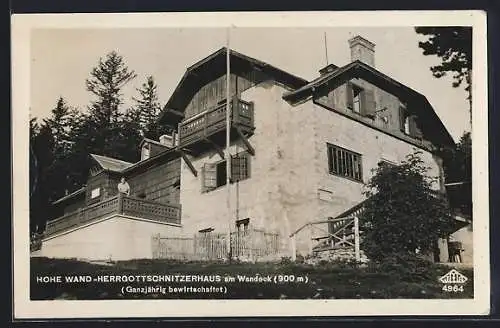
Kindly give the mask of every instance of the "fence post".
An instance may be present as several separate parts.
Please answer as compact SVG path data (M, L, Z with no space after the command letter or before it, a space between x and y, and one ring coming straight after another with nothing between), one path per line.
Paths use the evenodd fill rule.
M251 260L255 259L253 258L255 255L255 258L257 254L254 254L254 238L256 234L256 231L254 230L249 230L249 236L248 236L250 240L249 245L249 259Z
M151 242L152 248L152 258L154 259L160 257L158 256L159 252L159 234L153 234L152 237L152 244Z
M359 219L357 215L355 216L354 217L354 231L355 251L355 258L357 262L360 262L361 258L360 253L360 240L359 223Z

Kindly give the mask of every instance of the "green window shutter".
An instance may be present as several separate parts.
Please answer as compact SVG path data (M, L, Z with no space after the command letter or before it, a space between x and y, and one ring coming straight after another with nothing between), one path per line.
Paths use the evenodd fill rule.
M363 116L373 117L375 116L376 106L374 91L372 90L364 90L361 94L361 102L362 100L361 107L361 112Z
M205 190L209 190L213 189L217 187L217 168L216 164L210 163L205 163L203 167L203 172L202 170L203 178L203 185Z
M346 104L347 108L352 110L353 108L353 88L351 83L349 81L346 85Z

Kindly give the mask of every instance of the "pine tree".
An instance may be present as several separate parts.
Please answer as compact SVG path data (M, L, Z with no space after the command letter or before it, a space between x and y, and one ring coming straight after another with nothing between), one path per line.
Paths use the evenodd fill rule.
M465 83L465 89L468 94L470 117L470 122L472 122L472 96L471 92L472 70L472 27L415 27L416 34L422 34L429 38L424 42L419 42L419 46L423 51L423 55L435 55L442 59L441 64L431 67L430 69L434 77L440 78L448 73L453 73L453 87L457 87Z
M50 216L50 206L52 187L51 189L52 182L49 176L50 167L54 161L54 138L51 129L44 125L38 128L33 124L30 129L31 135L30 134L32 155L36 160L36 165L33 172L29 172L36 178L32 194L30 198L30 230L33 232L42 230L46 221Z
M163 134L171 132L167 127L157 124L158 116L161 110L161 106L158 100L158 95L157 86L153 77L148 75L146 82L142 84L141 88L135 89L140 93L138 98L132 97L136 104L134 108L132 109L130 114L133 118L137 119L141 133L144 137L156 140Z
M114 157L120 156L116 150L115 143L120 141L119 123L123 114L119 110L122 103L122 98L121 89L129 82L136 77L136 73L127 67L122 57L115 50L106 55L105 59L100 58L98 66L93 68L90 74L90 78L86 80L86 84L87 90L93 94L96 98L89 107L90 120L87 127L91 135L90 145L93 150L101 154Z
M54 138L54 154L64 156L71 146L70 133L72 126L71 127L72 120L72 116L75 110L70 108L62 96L57 101L56 106L51 112L51 116L48 118L43 120L43 124L50 129L52 134Z

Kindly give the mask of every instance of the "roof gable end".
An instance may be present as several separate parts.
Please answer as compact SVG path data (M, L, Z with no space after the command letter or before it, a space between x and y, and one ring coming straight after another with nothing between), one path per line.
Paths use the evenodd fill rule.
M176 124L183 119L185 107L196 91L208 82L225 74L227 69L226 64L227 48L223 47L210 55L187 68L185 73L160 114L159 122L162 123L170 122L172 124ZM287 86L291 89L299 88L307 84L307 80L299 77L259 60L230 49L230 63L231 71L235 73L256 69L263 72L277 81Z

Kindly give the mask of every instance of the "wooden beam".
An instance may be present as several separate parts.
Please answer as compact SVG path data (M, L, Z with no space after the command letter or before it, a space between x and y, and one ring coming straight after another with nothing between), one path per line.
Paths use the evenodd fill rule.
M241 130L237 127L235 127L237 133L242 140L246 147L248 152L253 156L255 155L255 150L250 143Z
M184 151L180 150L181 155L184 160L188 166L194 176L197 177L197 171L194 167L192 163L189 159Z
M360 250L360 235L359 224L359 220L358 216L355 216L354 219L354 238L355 244L354 242L355 252L355 256L356 262L360 262L361 261Z
M206 141L213 146L213 147L219 155L222 158L220 159L225 159L224 152L222 148L217 144L208 138L204 138L205 142Z
M184 153L190 155L194 155L194 152L193 151L186 148L178 148L178 151L182 153Z

